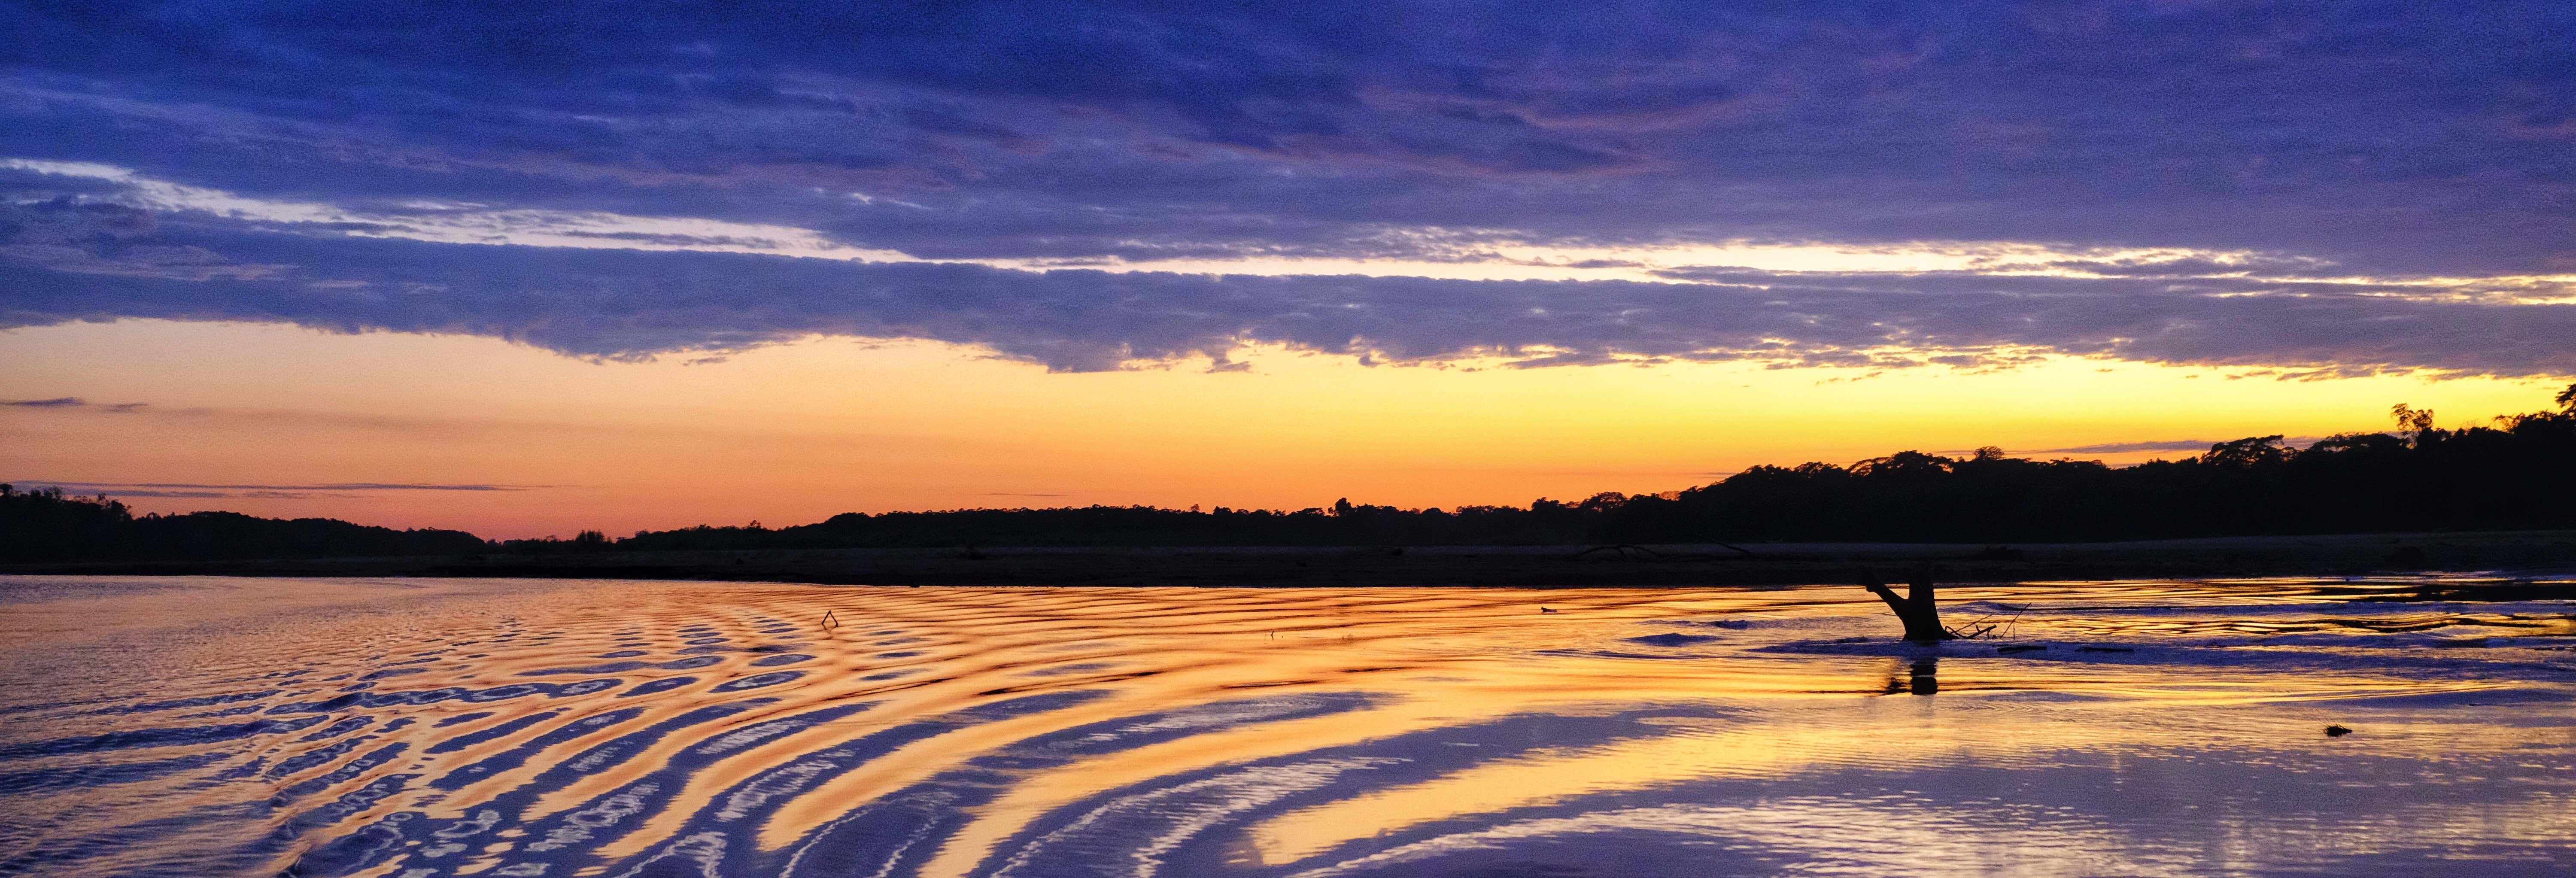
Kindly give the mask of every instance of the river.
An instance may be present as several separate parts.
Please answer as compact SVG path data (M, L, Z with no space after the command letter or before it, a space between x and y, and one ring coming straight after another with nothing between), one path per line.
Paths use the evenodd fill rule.
M1656 590L878 588L697 581L0 577L0 873L37 875L704 876L1387 876L1924 875L2570 874L2576 864L2576 624L2568 602L2373 602L2415 581L2105 582L1944 588L1950 622L1993 625L1989 637L1928 648L1899 643L1886 609L1859 588Z

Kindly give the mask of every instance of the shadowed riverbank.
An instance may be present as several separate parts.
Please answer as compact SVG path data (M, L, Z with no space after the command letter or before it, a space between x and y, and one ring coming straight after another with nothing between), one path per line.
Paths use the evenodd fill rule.
M538 556L507 554L282 560L122 561L0 566L4 573L155 575L511 577L766 581L830 584L1020 586L1370 586L1677 587L1717 585L1782 585L1847 581L1857 567L1929 565L1943 582L1995 582L2289 576L2345 576L2424 571L2576 571L2576 530L2535 531L2224 538L2064 544L1782 543L1733 545L1346 548L1340 547L849 549L604 552Z

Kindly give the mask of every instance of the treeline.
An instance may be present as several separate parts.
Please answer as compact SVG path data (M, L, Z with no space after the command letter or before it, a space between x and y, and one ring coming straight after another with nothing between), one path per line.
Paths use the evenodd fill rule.
M1052 547L1172 546L1493 545L1566 544L1584 542L1610 511L1631 500L1619 494L1605 494L1576 504L1540 499L1529 507L1467 506L1456 509L1409 509L1338 502L1332 507L1292 511L1216 509L1206 512L1137 506L1033 509L981 509L925 512L845 513L816 524L775 529L701 526L687 529L642 533L615 541L615 549L674 549L1039 546Z
M1348 503L1296 511L1108 507L841 514L821 523L787 528L709 527L642 533L613 542L618 550L1014 546L1500 545L1804 541L2042 542L2392 531L2576 527L2576 384L2557 397L2561 410L2500 418L2494 426L2436 429L2430 412L2396 406L2397 433L2346 434L2294 449L2279 435L2232 440L2191 458L2115 468L2096 461L2015 459L1989 447L1962 459L1910 451L1848 465L1757 466L1714 484L1665 495L1601 494L1575 503L1541 499L1528 507L1393 508Z
M2202 455L2117 468L2095 461L2014 459L1991 447L1961 458L1908 451L1849 465L1758 466L1706 486L1660 495L1601 494L1579 501L1419 510L1349 503L1293 511L1111 507L847 513L813 524L785 528L700 526L613 539L589 530L573 538L488 542L458 530L390 530L327 519L275 520L223 512L135 516L114 500L0 488L0 562L109 558L189 559L800 548L997 547L1543 545L1798 541L1872 541L1996 543L2443 530L2576 528L2576 384L2556 397L2561 410L2498 418L2493 425L2438 430L2430 412L2397 406L2394 433L2346 434L2293 449L2278 434L2219 443Z
M435 555L485 551L488 543L473 534L451 530L397 530L321 518L271 519L220 511L135 516L123 503L104 497L68 497L58 487L24 491L0 483L0 563L112 559L167 560L244 559Z

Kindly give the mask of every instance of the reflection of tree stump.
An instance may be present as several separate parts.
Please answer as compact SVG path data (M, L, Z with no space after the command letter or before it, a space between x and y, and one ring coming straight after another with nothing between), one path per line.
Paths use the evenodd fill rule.
M1957 637L1942 626L1935 601L1935 590L1927 574L1919 572L1910 579L1908 595L1900 597L1879 578L1874 571L1863 571L1862 586L1881 598L1898 617L1904 626L1904 639L1920 643L1932 643Z
M1889 677L1883 689L1883 694L1893 695L1909 693L1928 696L1937 694L1939 690L1937 675L1938 655L1923 655L1909 662L1891 657L1888 667Z

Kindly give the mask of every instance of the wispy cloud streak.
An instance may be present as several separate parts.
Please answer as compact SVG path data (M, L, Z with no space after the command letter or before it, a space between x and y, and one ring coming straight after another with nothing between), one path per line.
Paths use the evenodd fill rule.
M135 498L200 499L236 498L255 499L290 499L345 498L379 492L511 492L533 490L551 486L396 483L236 484L86 482L36 479L0 480L24 489L57 488L69 494Z
M141 412L149 406L145 403L136 402L109 404L93 404L79 397L62 397L61 398L9 401L0 401L1 406L37 409L93 410L117 414L131 414Z
M139 483L75 482L40 480L26 480L22 483L61 487L67 490L114 489L161 489L315 491L520 491L546 487L476 484L370 483L258 484Z
M2515 376L2576 373L2576 304L2523 304L2506 295L2427 295L2406 285L2208 278L2016 276L1958 272L1768 272L1729 268L1679 272L1675 282L1474 281L1362 276L1231 276L1082 270L1022 271L961 264L848 262L716 253L637 253L218 232L167 230L169 239L285 269L273 279L192 279L56 272L38 264L0 261L0 282L24 292L0 306L0 326L27 326L111 316L291 323L336 331L385 330L490 335L576 356L619 359L729 351L820 335L927 339L974 346L1071 372L1193 357L1224 358L1244 345L1275 344L1393 363L1477 359L1524 367L1661 359L1754 361L1774 366L1994 368L2052 354L2164 363L2291 368L2314 376L2414 369Z

